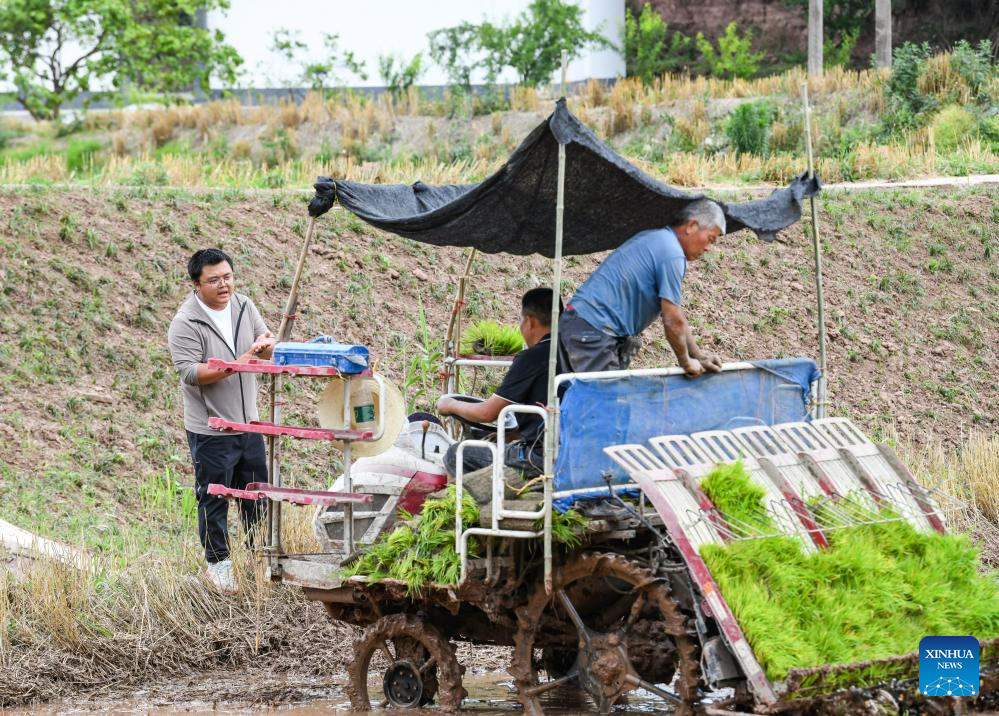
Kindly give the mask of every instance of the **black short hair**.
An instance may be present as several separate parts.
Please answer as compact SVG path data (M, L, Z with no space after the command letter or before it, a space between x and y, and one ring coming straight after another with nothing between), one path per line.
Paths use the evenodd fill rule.
M550 327L551 323L552 297L552 289L544 287L540 287L529 290L522 297L522 314L532 316L540 322L543 326ZM563 311L563 304L560 296L559 301L559 316Z
M188 272L189 276L192 281L199 281L204 266L211 266L227 261L234 271L234 264L232 260L226 253L219 249L215 248L207 248L199 250L192 255L188 263Z

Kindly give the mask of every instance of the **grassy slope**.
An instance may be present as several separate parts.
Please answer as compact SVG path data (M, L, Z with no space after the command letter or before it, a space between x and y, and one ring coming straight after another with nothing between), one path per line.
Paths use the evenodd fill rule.
M183 268L193 248L218 244L232 253L238 265L238 289L254 297L270 325L276 328L306 221L299 196L144 194L81 190L0 193L0 442L0 516L45 534L108 548L118 546L133 526L149 535L164 472L172 471L182 485L190 482L189 456L183 436L176 380L165 349L165 329L187 290ZM999 394L991 373L999 342L999 284L996 188L827 194L821 201L825 250L832 396L835 408L872 429L896 419L902 438L956 441L973 425L993 435L999 427L995 407ZM369 345L384 372L399 382L419 348L419 305L425 306L432 338L441 339L452 293L452 276L462 269L462 251L434 249L375 232L338 210L322 219L303 287L299 338L324 333ZM767 247L743 234L725 238L714 253L691 269L686 292L689 314L701 341L728 360L815 354L810 258L800 224ZM519 293L547 280L547 261L489 256L480 259L468 302L473 315L513 322ZM285 479L318 484L329 476L330 460L325 447L298 443ZM309 422L316 383L289 382L297 422ZM659 328L648 331L642 364L659 363L667 348ZM596 266L598 257L567 260L567 280L574 288Z

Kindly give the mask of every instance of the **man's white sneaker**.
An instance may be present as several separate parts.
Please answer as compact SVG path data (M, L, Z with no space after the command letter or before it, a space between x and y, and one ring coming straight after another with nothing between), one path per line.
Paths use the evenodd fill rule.
M237 587L233 571L233 565L230 559L225 560L215 563L209 565L206 571L206 575L208 579L220 593L230 596L235 595L237 591Z

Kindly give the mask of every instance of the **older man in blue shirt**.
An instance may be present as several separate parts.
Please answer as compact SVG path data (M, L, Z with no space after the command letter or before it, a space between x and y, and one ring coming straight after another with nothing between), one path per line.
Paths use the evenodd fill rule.
M559 324L559 352L564 370L574 372L604 371L626 369L641 343L638 337L657 317L661 317L666 337L681 367L692 377L722 369L720 359L701 350L693 336L682 308L682 285L688 262L701 257L725 230L725 217L719 205L711 200L699 200L690 203L682 210L673 226L640 232L616 249L577 291L567 306Z

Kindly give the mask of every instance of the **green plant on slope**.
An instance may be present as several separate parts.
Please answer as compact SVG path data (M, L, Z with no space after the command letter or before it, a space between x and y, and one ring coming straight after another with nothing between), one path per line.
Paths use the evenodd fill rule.
M692 40L679 32L674 31L667 50L668 25L664 21L661 15L646 3L637 19L630 8L626 8L625 33L625 45L626 75L640 78L645 85L649 85L658 76L670 71L677 71L689 65Z
M503 326L492 320L481 320L466 328L462 336L461 349L462 354L475 354L499 356L508 356L517 354L524 349L524 340L518 328L511 326Z
M443 341L439 338L431 338L422 301L419 308L418 321L419 331L416 343L417 352L409 361L405 378L403 382L403 392L407 399L408 412L412 412L424 406L421 401L429 401L437 386L436 379L440 364L444 356Z
M734 110L728 119L725 130L727 137L738 154L751 154L762 156L767 154L770 130L774 120L775 112L773 106L766 100L741 105Z
M770 680L783 680L791 669L828 664L846 664L913 652L925 634L970 634L983 639L999 634L999 596L993 576L979 574L979 555L966 536L918 532L906 522L893 521L827 531L831 547L806 555L795 538L783 537L737 541L724 546L707 545L700 551ZM701 483L705 491L727 513L747 515L762 509L759 489L731 470L727 476L715 475Z
M766 56L765 52L754 53L750 52L752 41L752 30L747 30L743 36L739 35L737 24L734 20L726 28L724 34L717 38L718 50L700 31L696 37L696 45L702 56L707 69L710 74L717 77L746 79L754 76L758 73L761 60Z
M936 149L943 152L950 152L958 148L962 143L976 137L978 132L978 121L975 116L966 109L957 105L950 105L940 110L934 118L931 125Z

